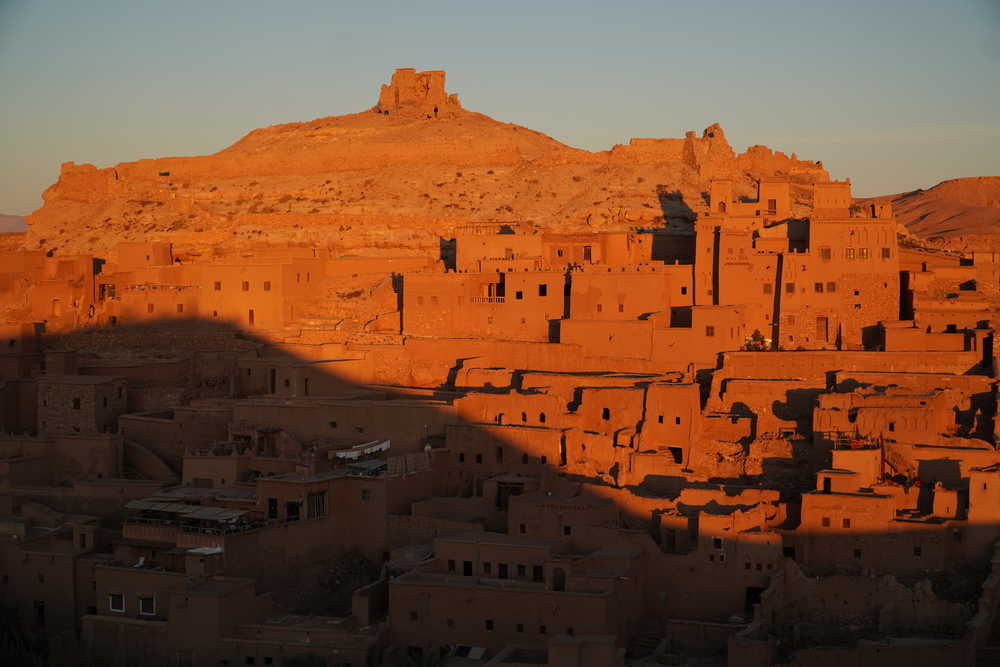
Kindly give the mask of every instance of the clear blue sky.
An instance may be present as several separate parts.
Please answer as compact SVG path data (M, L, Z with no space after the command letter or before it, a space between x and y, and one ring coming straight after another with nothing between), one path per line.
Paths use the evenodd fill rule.
M57 178L60 162L71 160L104 166L145 157L202 154L219 150L255 127L363 110L375 102L378 88L398 66L448 70L448 90L459 93L466 108L542 131L570 145L596 150L639 136L676 136L720 121L737 151L757 142L824 162L835 178L852 177L857 194L882 194L929 186L950 177L1000 174L1000 0L732 1L705 2L550 0L361 2L74 0L0 0L0 157L0 212L26 214L41 205L40 192Z

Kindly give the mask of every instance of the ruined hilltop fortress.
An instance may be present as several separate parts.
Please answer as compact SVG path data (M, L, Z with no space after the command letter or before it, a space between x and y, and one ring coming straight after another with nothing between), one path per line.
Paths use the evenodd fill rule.
M901 232L891 202L855 200L849 180L833 181L822 165L756 145L737 155L717 124L678 139L635 139L599 153L571 148L539 133L466 110L445 88L445 73L401 69L366 112L260 129L212 156L142 160L104 169L68 163L0 264L0 392L0 597L11 609L8 625L58 665L282 665L307 658L336 667L411 664L589 667L636 665L978 665L998 661L1000 457L997 452L995 323L1000 302L1000 254L933 250Z

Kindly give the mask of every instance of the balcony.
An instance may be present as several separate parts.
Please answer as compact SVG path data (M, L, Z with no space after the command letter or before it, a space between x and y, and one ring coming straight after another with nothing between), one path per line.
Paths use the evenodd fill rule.
M472 303L487 304L494 304L498 303L501 304L505 302L505 297L487 296L478 296L470 298Z

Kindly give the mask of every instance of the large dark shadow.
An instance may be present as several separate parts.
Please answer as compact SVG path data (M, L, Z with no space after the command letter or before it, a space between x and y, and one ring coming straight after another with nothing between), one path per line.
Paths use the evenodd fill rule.
M869 573L893 574L914 601L927 591L912 592L926 578L936 598L926 603L929 613L941 614L938 637L958 641L973 613L999 531L995 521L974 524L949 519L947 530L933 513L936 487L955 491L954 517L967 516L969 479L954 460L938 457L922 461L906 493L920 494L906 529L889 533L844 524L856 515L838 506L838 494L816 487L816 474L830 463L801 455L811 444L804 436L796 441L797 452L765 458L761 476L736 479L692 480L679 460L667 451L663 473L648 474L639 484L618 486L617 481L629 459L618 442L607 445L616 456L607 471L585 472L568 451L564 417L585 405L586 377L561 415L524 415L536 390L524 389L516 368L510 382L460 387L459 376L474 358L456 357L442 384L434 386L361 384L336 368L362 355L376 363L396 358L400 345L344 344L334 359L312 345L274 344L265 336L229 324L182 318L21 338L8 346L3 362L4 430L16 434L0 440L7 475L0 499L8 516L31 515L36 525L52 529L3 546L7 553L29 553L29 561L7 557L7 580L0 591L16 603L22 627L47 635L52 656L68 655L87 643L81 618L95 616L106 588L59 587L40 593L31 560L36 552L99 561L94 567L137 567L114 553L149 553L148 562L171 571L157 542L117 537L125 527L149 521L157 509L143 509L134 502L150 496L209 508L253 508L228 528L232 535L287 531L288 538L254 542L255 555L227 554L226 575L253 579L254 594L278 599L301 582L288 578L291 570L319 576L332 548L351 548L376 568L360 566L343 578L352 584L375 587L365 612L371 625L387 622L386 642L424 650L439 642L475 645L481 639L431 623L424 631L402 592L408 586L434 610L437 596L454 605L470 591L524 591L531 599L580 607L576 635L606 631L611 626L586 610L595 589L611 600L619 643L635 657L646 653L725 655L728 637L755 627L772 641L771 651L831 644L846 647L860 639L904 635L920 624L905 615L886 621L873 608L842 600L843 612L834 610L838 586L868 590ZM283 500L272 510L263 494L259 468L235 483L184 479L184 456L202 456L206 450L263 458L308 439L302 433L333 433L310 450L330 453L372 441L392 440L390 451L342 463L311 476L329 474L365 481L390 475L378 461L393 458L392 465L414 466L410 485L372 511L343 498L315 519L313 549L304 547L307 506ZM25 465L24 480L54 462L42 459L28 466L16 442L43 442L37 437L45 398L36 392L45 381L65 376L127 377L130 397L122 416L100 438L121 441L121 480L90 476L71 467L52 472L49 485L23 484L10 468ZM455 544L520 544L549 549L546 559L521 575L517 561L496 562L496 570L453 572ZM549 639L535 629L500 627L504 613L514 613L480 606L461 608L505 643L542 645ZM490 421L460 418L455 401L475 393L523 398ZM777 416L811 435L811 409L819 390L789 390L786 401L773 405ZM146 424L151 432L181 423L191 428L203 410L202 434L179 435L164 444L132 426ZM728 531L752 512L785 511L785 515L759 519L756 528ZM890 505L878 493L851 490L846 504L871 501L882 510ZM341 589L326 614L347 615L349 596ZM180 533L204 537L208 528L197 521L178 526ZM786 511L761 501L761 492L778 489ZM128 364L129 352L160 351L162 358ZM184 633L177 610L162 619L172 632ZM235 398L247 404L227 418L227 404ZM275 486L296 473L275 469ZM523 538L525 525L537 519L537 532ZM123 490L117 497L99 490L110 485ZM107 355L103 361L85 355L96 350ZM609 458L603 450L579 458ZM78 541L82 532L92 536L84 548ZM844 632L847 615L857 622Z

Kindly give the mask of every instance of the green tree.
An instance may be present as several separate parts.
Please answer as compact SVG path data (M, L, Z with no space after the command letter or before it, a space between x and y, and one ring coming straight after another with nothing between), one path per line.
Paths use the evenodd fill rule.
M46 642L43 633L24 631L18 622L16 607L0 606L0 665L16 665L20 667L46 667L48 663L46 655Z

